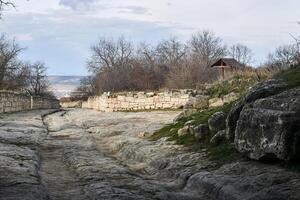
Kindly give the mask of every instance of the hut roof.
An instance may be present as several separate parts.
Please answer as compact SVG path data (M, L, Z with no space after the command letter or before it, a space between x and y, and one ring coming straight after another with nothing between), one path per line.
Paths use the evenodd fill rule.
M213 67L217 67L221 66L235 68L245 68L245 65L242 64L233 58L222 58L220 59L212 65L210 66Z

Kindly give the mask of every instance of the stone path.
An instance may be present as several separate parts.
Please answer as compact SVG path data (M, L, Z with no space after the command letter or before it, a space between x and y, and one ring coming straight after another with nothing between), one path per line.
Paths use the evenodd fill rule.
M87 199L96 200L132 200L136 199L147 200L168 200L245 199L249 200L256 199L300 199L300 174L275 166L246 161L237 161L223 166L215 171L213 161L208 159L205 151L197 153L187 152L184 148L166 140L152 141L140 137L140 132L153 132L165 124L170 123L177 113L171 112L117 113L103 113L90 110L71 110L52 113L52 111L35 111L0 115L0 200L83 200Z
M49 136L41 146L40 150L41 162L41 166L39 172L41 179L42 185L44 185L47 190L48 198L52 200L66 200L75 199L73 200L87 199L80 184L80 182L76 176L63 162L63 147L61 144L57 144L55 140L63 141L65 138L54 138Z

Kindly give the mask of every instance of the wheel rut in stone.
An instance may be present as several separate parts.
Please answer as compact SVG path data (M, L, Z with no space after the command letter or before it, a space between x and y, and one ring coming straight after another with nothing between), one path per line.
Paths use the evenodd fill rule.
M80 182L74 173L64 164L63 159L63 148L61 145L64 139L48 136L44 144L40 147L41 165L39 175L40 173L42 183L45 187L48 193L48 198L51 200L67 200L74 199L76 200L87 199L80 184Z

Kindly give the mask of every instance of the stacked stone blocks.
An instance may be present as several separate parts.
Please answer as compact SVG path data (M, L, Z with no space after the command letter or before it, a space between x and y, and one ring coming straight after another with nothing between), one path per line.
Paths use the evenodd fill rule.
M55 99L39 97L33 97L29 95L12 91L1 90L0 93L0 113L4 113L15 112L30 110L35 109L50 109L59 108L59 101Z

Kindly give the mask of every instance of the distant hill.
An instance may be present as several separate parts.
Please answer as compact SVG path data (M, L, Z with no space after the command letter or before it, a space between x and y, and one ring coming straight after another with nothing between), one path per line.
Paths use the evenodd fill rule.
M66 97L70 96L71 92L75 90L80 84L80 80L85 77L83 76L48 76L48 79L50 83L51 87L51 91L53 91L57 98Z

